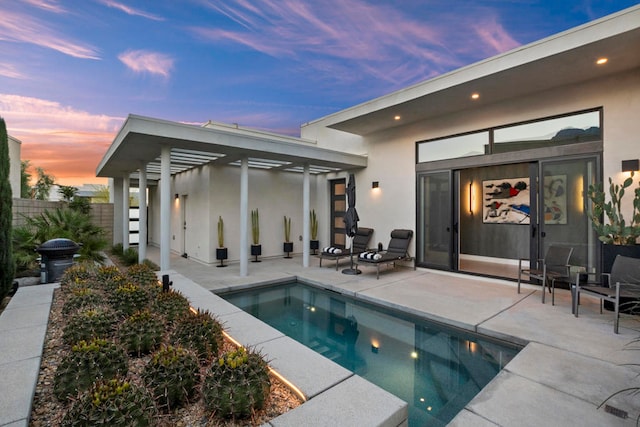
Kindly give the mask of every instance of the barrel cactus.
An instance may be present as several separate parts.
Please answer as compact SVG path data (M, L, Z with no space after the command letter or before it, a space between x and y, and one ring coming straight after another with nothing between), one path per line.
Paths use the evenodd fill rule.
M108 301L114 309L123 315L130 315L137 311L147 308L150 302L150 298L146 291L136 284L129 283L119 287L109 294Z
M62 287L66 285L72 284L78 280L85 280L89 279L93 276L94 272L93 268L89 264L85 263L79 263L71 266L65 270L60 279Z
M82 340L88 341L94 338L108 338L112 336L115 331L117 319L116 314L109 308L102 305L97 307L89 308L80 310L70 317L63 331L63 339L66 344L74 344Z
M169 410L177 407L194 395L199 377L199 364L196 356L192 353L181 347L168 346L161 349L153 355L144 370L142 376L145 383L152 392L154 398L160 407Z
M158 280L157 276L155 272L149 265L145 264L136 264L128 268L127 272L127 276L130 281L138 285L143 286L158 286Z
M213 363L203 383L202 392L205 407L216 415L225 418L244 418L251 415L253 411L262 409L270 391L270 381L267 364L260 354L253 352L247 352L243 347L223 355Z
M122 379L111 379L104 381L100 381L94 384L91 388L72 404L69 410L64 417L61 424L64 427L106 425L117 427L132 426L141 427L154 425L154 420L157 414L154 402L146 390Z
M128 370L127 357L123 349L117 346L114 342L103 339L94 339L88 342L82 341L72 346L71 352L62 360L56 371L53 390L56 397L60 400L65 400L75 396L81 391L88 389L99 378L111 379L119 375L125 375Z
M170 291L168 292L161 292L156 295L155 302L155 306L158 312L161 313L168 322L172 323L178 319L187 316L189 313L190 305L188 300L178 291Z
M178 320L171 338L171 342L184 347L193 349L196 353L200 361L204 362L218 355L223 342L222 327L218 321L207 311L198 311L196 314L190 311L187 315Z
M148 310L143 310L135 313L124 320L120 326L117 334L119 341L129 354L140 356L149 353L159 347L162 341L164 333L164 326L160 318L154 315Z
M83 308L89 308L101 304L104 298L102 294L97 290L83 285L79 285L71 290L63 306L63 314L67 315Z
M103 266L98 268L95 276L96 278L96 282L99 283L101 288L107 291L113 291L122 285L126 284L127 280L126 276L115 266Z

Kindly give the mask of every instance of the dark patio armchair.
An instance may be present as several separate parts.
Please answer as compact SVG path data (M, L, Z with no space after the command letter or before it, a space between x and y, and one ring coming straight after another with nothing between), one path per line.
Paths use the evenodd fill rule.
M538 259L536 268L523 268L522 263L526 259L519 259L518 272L518 281L517 290L520 294L521 281L523 276L527 276L531 279L536 279L542 281L542 303L545 303L545 288L548 288L552 296L552 306L555 302L555 282L562 279L569 281L570 277L570 271L569 260L573 251L573 247L568 247L555 245L551 245L543 259Z
M353 238L351 245L353 249L353 255L356 256L367 250L368 245L374 230L370 228L362 227L358 227L356 234ZM339 254L334 248L324 248L322 252L319 254L320 258L319 266L321 267L323 259L336 260L336 272L338 269L339 260L351 256L351 250L349 249L340 250Z
M603 301L608 301L612 303L614 307L614 333L618 334L619 322L619 314L621 306L621 298L628 298L632 300L626 304L631 305L631 312L640 312L640 270L640 259L617 255L612 266L610 273L602 273L600 282L587 282L580 283L580 274L576 280L575 293L573 301L574 306L572 311L577 318L581 294L592 296L600 299L600 312L602 315L602 309ZM596 275L586 273L581 276L588 278Z
M392 264L395 269L395 263L399 261L414 261L413 267L415 271L415 259L409 255L408 250L413 234L413 230L401 229L396 229L391 232L391 238L387 250L379 252L363 252L358 257L358 266L376 266L377 278L379 280L380 264Z

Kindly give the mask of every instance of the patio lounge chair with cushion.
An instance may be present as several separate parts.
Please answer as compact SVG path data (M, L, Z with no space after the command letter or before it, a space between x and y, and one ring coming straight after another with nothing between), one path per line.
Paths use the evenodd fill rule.
M560 279L569 280L570 276L570 271L569 260L574 248L554 245L551 245L548 249L544 259L538 259L537 268L523 268L522 263L524 259L519 259L518 272L518 281L517 290L519 294L523 274L531 279L537 279L542 281L542 303L545 303L545 287L547 287L552 295L552 305L554 305L555 293L555 282ZM549 281L552 283L549 288Z
M401 229L396 229L391 232L391 239L386 251L376 252L363 252L358 257L358 265L368 266L375 266L377 271L377 279L379 279L379 268L381 264L391 264L395 267L396 261L414 261L413 267L415 271L415 262L408 252L409 247L413 234L413 230Z
M356 234L353 238L352 243L353 255L357 256L362 252L366 251L370 240L374 230L370 228L362 227L358 227ZM342 249L331 247L324 248L320 254L320 261L319 265L321 268L323 259L336 260L336 272L338 269L338 263L340 259L349 257L351 253L351 249Z
M636 304L632 308L631 312L638 312L640 309L640 302L636 300L640 298L640 259L617 255L611 269L611 273L602 273L602 282L587 282L580 285L580 275L578 275L576 282L575 295L573 300L574 308L573 306L574 315L578 318L578 308L581 294L593 296L600 299L600 313L602 313L602 305L603 301L608 301L614 304L614 333L618 333L620 302L621 297L635 299L628 304Z

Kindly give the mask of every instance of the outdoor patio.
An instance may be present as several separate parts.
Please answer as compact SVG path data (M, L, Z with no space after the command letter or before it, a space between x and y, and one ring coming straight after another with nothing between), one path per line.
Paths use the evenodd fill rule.
M449 424L455 426L501 425L506 426L574 425L589 426L632 426L640 409L640 400L635 396L618 397L608 403L629 413L630 418L622 419L597 408L607 396L623 388L638 385L639 366L622 366L638 360L636 352L624 347L638 336L636 318L622 314L619 336L613 333L612 314L606 311L600 316L596 300L583 298L580 319L571 315L569 291L556 290L556 306L540 303L540 287L525 285L522 294L516 294L516 284L512 282L402 267L382 271L377 281L374 269L362 267L363 273L357 276L341 274L340 270L349 266L346 259L336 272L334 262L318 268L318 258L312 257L311 267L303 268L301 257L264 259L262 263L250 263L248 276L239 278L239 266L233 263L224 268L204 265L172 254L170 275L177 289L190 289L192 302L196 306L210 295L206 290L217 292L235 288L277 282L297 277L331 289L388 305L448 324L526 345L520 354ZM305 389L310 398L305 411L295 411L273 421L272 425L299 425L302 416L306 425L340 425L341 415L347 414L347 419L378 420L370 410L360 415L354 409L373 404L369 401L353 401L363 392L365 385L328 360L305 353L306 357L294 357L289 349L274 348L280 342L291 345L289 338L259 337L261 333L273 334L272 328L251 326L245 331L231 321L232 332L243 344L262 343L277 370ZM11 422L10 411L20 410L28 415L28 393L28 381L20 380L22 374L28 371L37 376L39 361L38 346L15 343L6 337L24 341L25 337L34 336L44 339L45 313L52 289L50 284L22 288L16 297L18 305L5 311L0 324L3 352L8 352L9 363L0 366L6 377L1 391L0 408L3 415L1 425L25 425L26 420ZM383 425L398 425L399 408L396 398L375 402L375 407L393 414ZM300 365L301 359L311 364L302 377L287 374L289 364ZM49 295L36 308L20 309L42 293ZM236 311L224 313L227 319L242 317L242 324L248 324L246 318ZM148 255L152 260L159 256L158 248L150 248ZM221 300L211 305L229 310L229 304ZM9 319L19 319L20 327L7 323ZM29 356L21 359L18 353L30 352ZM29 334L32 327L37 327L40 332ZM333 408L330 415L326 411L327 403ZM23 316L29 314L38 317L30 320ZM385 394L373 393L378 400ZM322 386L323 382L331 381L331 386Z

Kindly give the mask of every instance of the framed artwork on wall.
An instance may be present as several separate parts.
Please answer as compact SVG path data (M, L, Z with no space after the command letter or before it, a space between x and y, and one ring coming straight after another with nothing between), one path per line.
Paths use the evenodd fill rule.
M566 192L567 176L565 175L544 176L544 211L543 215L545 224L567 224L567 196Z
M518 224L530 224L530 192L529 185L530 181L528 177L521 178L509 178L503 179L482 181L483 195L483 223Z

